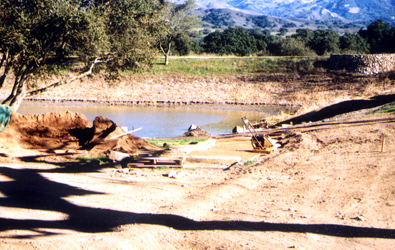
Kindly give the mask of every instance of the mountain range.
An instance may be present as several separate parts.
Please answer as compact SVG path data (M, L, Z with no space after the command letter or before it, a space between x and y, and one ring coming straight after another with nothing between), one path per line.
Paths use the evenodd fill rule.
M265 15L283 18L292 18L323 21L364 22L370 22L379 19L384 20L395 25L395 0L224 0L220 1L204 0L195 0L196 4L201 8L206 9L229 9L239 11L250 14L259 15Z

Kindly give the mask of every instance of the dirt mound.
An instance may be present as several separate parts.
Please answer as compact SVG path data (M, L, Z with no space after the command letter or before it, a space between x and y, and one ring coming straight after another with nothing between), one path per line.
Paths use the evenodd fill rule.
M104 153L110 150L122 152L127 153L134 153L140 149L155 150L159 149L159 148L145 141L140 138L130 134L125 134L124 130L111 120L103 117L96 117L93 123L93 127L88 129L75 129L71 132L77 135L76 136L80 138L80 142L83 146L81 148L90 151L91 155L99 155Z
M129 134L123 135L125 132L113 121L103 117L96 117L93 124L82 114L70 112L62 112L39 114L27 114L23 116L13 111L9 125L4 131L0 133L0 148L2 155L7 155L15 153L19 150L37 150L52 153L56 151L86 150L89 156L97 156L105 154L109 150L120 151L126 153L134 153L140 148L154 149L155 146L135 136Z

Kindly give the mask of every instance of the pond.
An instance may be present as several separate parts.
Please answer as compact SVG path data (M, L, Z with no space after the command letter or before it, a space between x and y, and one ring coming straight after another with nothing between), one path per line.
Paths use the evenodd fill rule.
M103 105L87 103L47 103L24 101L18 110L19 113L24 114L28 113L33 114L39 114L49 112L59 112L66 111L83 113L92 123L96 116L102 116L111 119L120 126L127 127L128 131L135 129L143 128L133 134L140 137L173 137L181 135L187 131L191 124L193 124L201 127L209 133L214 135L231 133L232 129L237 125L242 127L241 117L246 116L251 122L258 121L264 118L282 111L286 107L278 106L258 105L254 106L246 105L197 105L175 106L160 107L152 106L143 107L129 106L119 106Z

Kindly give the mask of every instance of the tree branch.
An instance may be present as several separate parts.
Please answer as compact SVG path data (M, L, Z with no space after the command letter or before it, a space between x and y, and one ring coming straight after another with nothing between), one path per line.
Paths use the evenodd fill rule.
M76 80L92 74L92 71L95 65L101 63L106 63L114 59L111 58L106 60L104 60L101 58L96 58L95 60L90 67L89 70L79 75L75 76L68 80L62 81L61 81L54 83L42 88L28 92L27 92L25 96L33 96L44 92L49 90L49 89L57 87L63 85L68 84Z

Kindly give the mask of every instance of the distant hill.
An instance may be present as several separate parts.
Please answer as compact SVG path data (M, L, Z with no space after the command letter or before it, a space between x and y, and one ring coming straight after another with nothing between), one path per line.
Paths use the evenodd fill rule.
M243 27L247 29L253 29L268 30L272 33L277 33L282 28L286 28L289 33L293 33L297 29L331 29L341 33L352 33L357 32L368 24L367 22L353 22L341 20L322 21L297 18L284 18L262 15L250 14L234 9L217 9L215 8L209 9L201 8L196 9L194 14L199 16L203 22L203 28L210 31L218 29L222 30L231 27Z
M279 18L304 19L315 21L334 21L353 22L357 21L362 22L371 22L380 18L395 25L395 0L224 0L220 1L204 0L196 0L196 2L201 8L208 9L226 9L240 11L249 14L274 16Z

